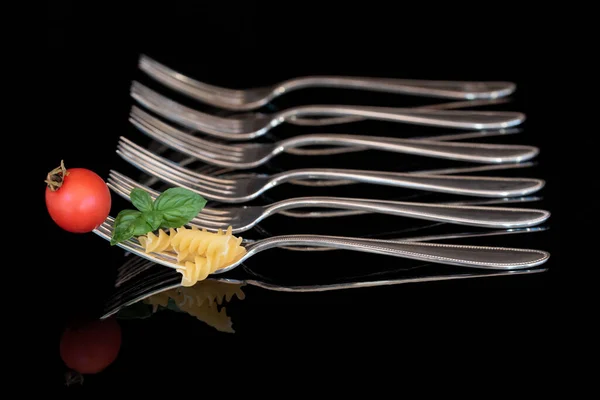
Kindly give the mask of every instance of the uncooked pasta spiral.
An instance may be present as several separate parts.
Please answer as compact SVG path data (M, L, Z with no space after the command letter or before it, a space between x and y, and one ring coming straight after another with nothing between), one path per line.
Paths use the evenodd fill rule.
M138 239L141 245L145 248L146 252L161 252L168 251L172 250L171 242L171 238L176 234L175 230L171 228L169 231L169 236L164 230L160 229L157 237L153 232L149 232L146 236L140 236Z
M242 238L233 236L231 226L224 232L220 229L215 233L197 229L181 227L175 230L170 228L168 235L164 230L159 230L158 235L151 233L138 239L147 252L176 252L178 264L185 266L185 269L178 270L182 275L182 286L188 287L193 286L196 282L206 279L209 275L217 270L224 268L240 259L246 252L245 248L241 246Z

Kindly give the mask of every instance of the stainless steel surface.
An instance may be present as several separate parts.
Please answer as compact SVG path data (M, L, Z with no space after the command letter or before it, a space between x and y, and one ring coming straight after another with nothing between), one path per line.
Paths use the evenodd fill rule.
M314 145L354 146L363 149L377 150L468 162L501 164L522 162L532 159L539 153L539 149L533 146L453 142L447 142L431 140L399 139L395 138L337 134L314 134L298 136L270 144L245 144L225 145L196 137L162 121L134 106L131 111L130 122L142 132L153 139L173 149L207 163L228 168L249 169L257 167L289 149Z
M140 69L148 75L168 87L195 99L214 106L231 110L251 110L261 107L277 97L295 90L314 87L322 87L365 90L403 94L407 95L471 100L476 99L492 99L507 96L514 92L516 88L515 84L511 82L485 82L418 80L379 78L361 77L326 76L310 76L294 78L271 86L238 90L210 85L190 78L156 61L145 55L141 55L138 64Z
M540 250L482 246L455 245L426 242L397 241L344 237L312 235L288 235L284 236L275 236L259 240L246 246L247 252L236 262L213 273L218 274L230 271L251 257L263 251L274 248L289 246L310 246L323 247L385 255L439 264L452 265L462 267L493 270L514 270L531 268L544 264L550 257L550 253ZM175 254L161 253L146 253L144 249L135 238L116 244L121 248L134 254L170 268L184 270L184 266L177 264ZM114 219L109 216L104 223L94 230L97 235L109 241L112 235Z
M292 170L269 176L234 179L222 179L196 173L162 157L158 156L122 137L119 142L117 152L122 158L143 171L173 185L185 187L202 195L207 199L228 203L242 203L256 198L266 191L289 180L312 179L352 180L363 183L402 187L411 189L483 197L505 197L526 196L536 192L544 186L544 180L528 178L514 178L431 175L403 173L388 174L375 171L368 171L333 169L304 169Z
M465 205L435 204L350 198L323 197L306 197L283 200L266 206L244 206L213 209L204 209L189 224L211 231L226 230L230 225L234 233L244 232L251 229L264 219L282 211L300 208L327 208L359 211L392 215L402 217L428 220L460 225L475 226L489 228L513 228L530 227L540 224L548 219L550 215L549 211L535 209L492 207ZM116 193L130 201L129 194L133 188L139 188L148 192L153 199L157 198L160 193L141 184L121 174L111 171L108 180L109 187Z
M420 125L461 129L494 129L509 128L521 124L525 119L525 115L519 112L497 111L442 110L407 108L397 108L339 105L316 105L292 107L269 115L248 116L244 118L225 118L204 113L178 103L152 90L138 82L134 81L131 87L131 96L146 108L171 121L206 134L229 140L249 140L263 135L271 129L285 122L292 117L329 116L355 116L371 119Z

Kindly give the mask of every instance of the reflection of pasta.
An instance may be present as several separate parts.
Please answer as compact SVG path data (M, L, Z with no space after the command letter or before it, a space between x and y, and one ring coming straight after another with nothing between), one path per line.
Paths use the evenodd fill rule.
M182 285L187 287L192 286L198 281L206 279L208 275L233 263L241 258L247 252L241 244L242 238L237 238L232 235L231 225L225 233L219 229L217 233L208 232L194 227L190 229L183 227L176 229L169 229L169 235L162 229L158 231L158 236L151 232L144 236L139 237L140 242L147 252L176 252L178 263L185 266L185 270L178 270L183 274Z
M246 297L242 289L242 285L237 284L225 283L209 279L198 283L191 287L179 287L159 293L149 297L145 301L153 306L154 311L158 310L158 306L167 307L170 299L172 299L179 309L195 317L222 332L234 333L231 320L228 316L224 306L220 307L224 302L228 302L236 295L241 301Z

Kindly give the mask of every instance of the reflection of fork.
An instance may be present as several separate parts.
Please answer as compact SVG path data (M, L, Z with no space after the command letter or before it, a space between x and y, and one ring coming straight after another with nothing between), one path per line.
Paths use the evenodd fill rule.
M180 287L181 275L174 270L162 267L160 264L137 257L133 257L119 268L115 291L110 298L106 301L103 318L110 316L131 305L162 292ZM520 270L506 271L478 271L466 273L453 273L434 275L427 275L390 279L368 280L354 280L341 283L315 285L289 286L270 283L260 279L245 279L241 280L216 277L206 279L234 285L233 290L242 285L248 285L260 287L268 290L286 292L317 292L385 286L404 284L491 277L524 275L545 272L548 268L529 268ZM511 235L515 234L545 231L543 227L531 229L501 230L481 233L475 232L468 232L408 238L403 238L404 241L417 241L424 242L434 240L438 241L474 237ZM427 262L412 269L415 270L433 265Z

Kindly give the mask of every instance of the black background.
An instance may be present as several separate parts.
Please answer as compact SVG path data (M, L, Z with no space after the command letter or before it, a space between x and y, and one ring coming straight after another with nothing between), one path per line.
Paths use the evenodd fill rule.
M105 372L86 380L85 386L93 388L159 378L169 381L177 376L160 368L167 361L177 366L197 358L214 362L214 369L236 362L215 361L221 352L240 349L240 358L250 365L257 350L280 354L276 361L284 361L308 348L329 364L336 359L329 354L343 350L367 354L381 345L390 356L417 347L473 348L527 341L531 352L541 335L546 343L560 343L557 331L562 324L566 305L561 299L566 290L559 238L561 215L558 199L562 177L554 160L557 149L555 135L549 134L537 61L548 56L549 43L536 30L535 20L525 12L441 9L428 13L381 2L353 6L348 3L337 6L306 2L272 6L254 3L200 2L194 5L170 2L160 6L131 2L114 8L59 2L49 8L47 96L50 114L47 122L61 138L58 147L55 134L44 136L44 154L38 164L42 199L44 174L64 159L68 167L87 167L106 177L110 168L136 173L114 154L117 138L122 135L141 141L145 139L126 122L130 106L129 86L132 79L144 79L137 69L138 54L144 53L199 80L230 87L260 86L300 75L329 74L465 80L509 80L519 84L514 103L503 108L526 112L525 133L509 140L540 146L539 166L525 173L547 180L543 203L533 205L553 212L549 231L533 238L512 238L503 244L537 247L552 252L549 273L534 276L412 285L322 295L284 295L247 288L247 298L231 311L238 334L220 335L189 317L159 317L143 323L124 322L124 345L118 361ZM97 309L109 292L115 268L122 263L122 253L94 235L73 235L59 230L39 206L51 248L69 243L69 254L55 272L60 308L56 325L56 350L62 327L71 317ZM389 104L400 100L384 95L348 93L324 100ZM281 108L299 102L315 102L310 94L290 95L276 104ZM198 342L186 357L179 341L184 336ZM56 380L60 384L65 370L57 354ZM114 196L113 216L126 204ZM532 358L551 357L551 352L529 353ZM396 169L393 162L380 161L382 168ZM298 229L286 221L280 231ZM397 129L372 125L368 129ZM277 261L265 255L265 263ZM270 225L277 231L277 219Z

